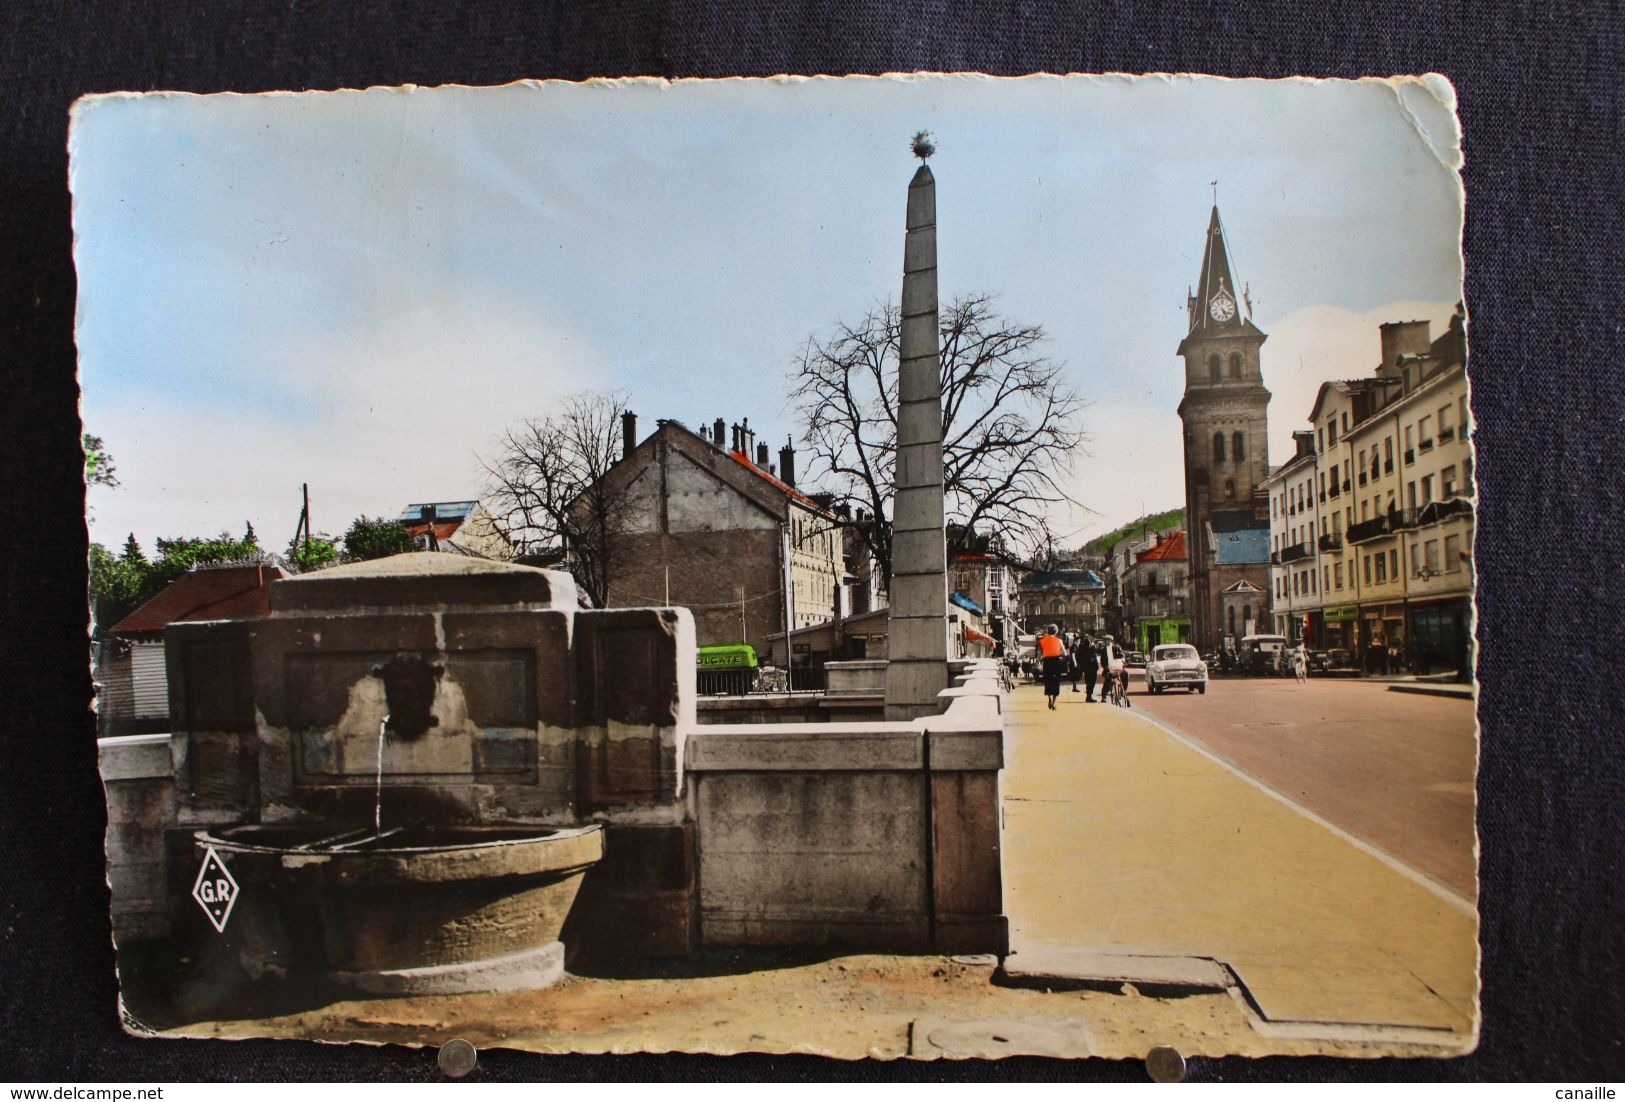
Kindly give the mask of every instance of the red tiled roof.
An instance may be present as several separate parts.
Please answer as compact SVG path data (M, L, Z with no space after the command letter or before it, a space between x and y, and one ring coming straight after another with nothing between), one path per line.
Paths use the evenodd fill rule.
M821 508L808 497L759 467L742 453L737 451L727 453L729 457L745 469L768 483L784 494L810 507L823 512Z
M159 632L171 622L260 617L269 615L268 590L270 583L291 576L275 564L194 570L182 575L115 625L111 632L123 635Z
M428 533L432 526L436 541L447 540L456 533L462 524L462 519L454 521L435 522L431 524L424 524L408 525L406 529L407 533L414 538Z
M1160 561L1187 558L1184 530L1180 530L1156 546L1136 554L1136 562Z

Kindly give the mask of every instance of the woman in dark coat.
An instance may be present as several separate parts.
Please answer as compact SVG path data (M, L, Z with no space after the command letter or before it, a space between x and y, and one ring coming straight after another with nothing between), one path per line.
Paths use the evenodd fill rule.
M1098 659L1092 639L1082 638L1073 656L1081 670L1085 685L1086 702L1094 702L1094 693L1097 679Z

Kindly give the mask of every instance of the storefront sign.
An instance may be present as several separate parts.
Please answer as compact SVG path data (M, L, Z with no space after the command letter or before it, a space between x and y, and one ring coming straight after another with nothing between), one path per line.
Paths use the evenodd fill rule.
M1342 622L1358 620L1358 607L1354 605L1346 605L1344 606L1329 607L1323 610L1323 619L1327 622Z

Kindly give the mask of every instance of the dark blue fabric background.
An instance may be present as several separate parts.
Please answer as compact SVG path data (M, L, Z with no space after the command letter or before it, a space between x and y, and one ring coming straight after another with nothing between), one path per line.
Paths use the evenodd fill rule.
M1485 1025L1481 1051L1460 1061L1198 1061L1194 1079L1622 1079L1622 792L1621 533L1622 317L1621 8L1619 4L1362 4L1333 16L1317 5L1166 2L1084 7L1051 2L867 3L507 5L485 2L315 4L222 2L207 5L14 3L0 7L0 331L6 536L0 560L0 1014L0 1080L435 1079L433 1052L277 1043L214 1044L129 1039L119 1030L102 866L102 796L96 770L83 632L85 579L73 334L74 294L65 147L68 104L83 92L169 88L205 92L627 75L693 76L906 71L1203 71L1231 75L1382 75L1439 70L1456 82L1467 139L1467 295L1478 440L1482 762L1480 771ZM1138 1063L1015 1060L994 1064L847 1064L813 1058L556 1057L487 1052L476 1075L494 1079L1143 1079Z

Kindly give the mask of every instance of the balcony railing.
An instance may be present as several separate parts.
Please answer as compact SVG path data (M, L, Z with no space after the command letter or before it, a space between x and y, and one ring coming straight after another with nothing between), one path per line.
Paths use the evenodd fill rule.
M1473 512L1473 503L1470 498L1458 496L1428 503L1416 511L1416 522L1413 526L1423 526L1435 524L1459 516L1470 516Z
M1444 443L1453 441L1456 435L1454 428L1440 428L1437 432L1436 437L1439 442Z
M1343 545L1343 538L1340 532L1320 535L1317 542L1318 549L1323 552L1327 552L1340 550Z
M1340 496L1341 491L1339 483L1334 479L1329 488L1329 495L1334 498Z
M1310 545L1306 542L1300 542L1280 549L1280 563L1290 563L1310 557L1312 553Z
M1414 449L1407 448L1404 452L1404 461L1406 465L1410 465L1414 464L1415 458L1415 453Z
M1357 544L1386 536L1391 534L1390 519L1387 515L1351 524L1347 527L1347 538L1350 543Z

